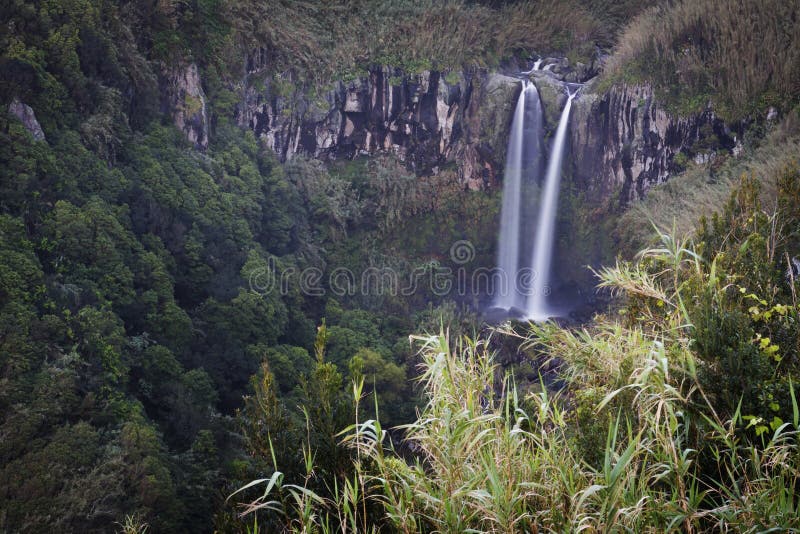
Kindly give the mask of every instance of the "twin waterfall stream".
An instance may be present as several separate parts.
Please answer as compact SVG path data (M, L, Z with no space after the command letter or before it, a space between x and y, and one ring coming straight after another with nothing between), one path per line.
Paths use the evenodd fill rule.
M506 309L509 315L532 321L543 321L557 314L549 301L551 272L561 172L570 112L576 91L568 85L568 98L560 118L549 152L545 157L542 106L536 86L526 79L522 79L522 87L513 118L506 159L497 264L501 276L507 284L499 289L492 307ZM544 161L548 162L543 182L541 173Z

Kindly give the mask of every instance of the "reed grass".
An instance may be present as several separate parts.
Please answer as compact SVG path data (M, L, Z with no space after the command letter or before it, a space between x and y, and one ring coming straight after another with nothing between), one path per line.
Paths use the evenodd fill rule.
M735 532L789 531L800 527L795 491L800 481L800 450L797 439L800 417L793 389L793 420L780 426L758 446L742 438L743 419L738 411L725 421L719 417L697 379L698 366L690 346L691 318L682 302L686 276L700 276L719 291L714 268L701 260L688 240L661 233L661 245L641 252L636 263L658 263L663 269L648 276L634 264L622 264L600 272L601 284L659 301L660 321L626 327L600 317L591 328L576 333L550 324L532 326L526 345L538 347L565 363L571 388L555 396L544 388L521 399L512 376L506 375L497 383L498 372L486 340L460 339L453 344L446 334L411 337L421 345L420 381L428 401L416 421L402 428L414 454L410 461L399 454L378 421L358 422L343 433L343 444L356 450L356 476L329 501L301 494L295 500L286 531L309 532L318 527L322 532L375 531L381 525L399 532L618 532ZM591 387L600 394L591 409L596 419L605 422L603 444L598 462L589 461L574 429L575 392ZM364 512L367 502L378 503L383 513L369 522ZM353 395L361 396L358 384Z

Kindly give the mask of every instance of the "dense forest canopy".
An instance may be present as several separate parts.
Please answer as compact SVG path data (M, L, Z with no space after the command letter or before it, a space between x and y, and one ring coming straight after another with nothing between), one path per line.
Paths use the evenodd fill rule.
M796 277L800 277L800 180L796 159L800 145L800 7L796 1L679 1L253 0L8 0L0 15L0 531L129 532L272 532L281 530L496 531L606 527L624 516L625 529L797 528L797 383L800 359ZM574 217L611 230L607 258L623 255L616 269L602 271L601 282L617 291L604 313L577 330L549 325L487 334L471 295L443 294L430 284L411 292L338 291L301 276L389 269L402 280L464 265L450 247L468 242L472 269L493 266L499 204L497 188L469 192L450 166L422 174L390 154L324 162L302 153L282 159L243 121L243 96L255 70L271 79L276 96L298 91L318 96L337 82L363 78L374 66L390 66L406 74L505 71L537 56L602 65L594 90L648 83L667 110L682 116L709 110L747 132L744 156L719 158L709 166L682 161L680 174L628 212L616 207ZM182 117L203 113L206 142L190 139L175 120L174 77L191 65L200 73L201 93L182 99ZM636 251L660 239L648 220L670 227L676 205L691 243L662 233L662 244L633 259ZM255 501L264 485L227 497L250 481L267 477L278 496ZM500 467L518 473L517 487L501 489ZM429 333L421 345L408 342L413 333ZM240 501L260 509L242 517ZM277 273L291 273L276 286L267 282ZM668 422L656 408L660 399L667 406ZM438 506L450 498L460 510Z

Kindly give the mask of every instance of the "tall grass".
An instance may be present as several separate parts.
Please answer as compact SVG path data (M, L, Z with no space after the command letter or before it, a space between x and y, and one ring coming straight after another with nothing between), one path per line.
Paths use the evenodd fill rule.
M800 417L793 389L793 420L776 427L758 446L742 437L743 420L739 411L722 420L697 380L698 366L690 346L691 318L684 305L685 277L698 276L720 291L715 271L695 254L689 241L662 233L660 247L642 251L637 264L622 264L600 272L602 284L630 294L645 295L654 302L652 320L626 327L600 318L591 329L576 333L550 324L533 327L527 344L563 361L572 387L555 396L545 388L520 399L512 376L499 374L486 342L464 338L452 344L445 333L414 338L421 344L421 379L428 403L415 422L403 428L414 457L409 460L397 452L377 421L358 422L344 433L343 443L357 451L357 475L327 502L289 487L297 495L286 518L288 531L366 531L384 524L399 532L507 532L628 531L632 532L783 531L800 528L796 491L800 478L800 449L796 438ZM589 406L595 425L579 428L575 422L582 391L593 390L596 401ZM599 438L599 451L586 450L587 437ZM368 518L366 502L379 505L379 516ZM662 267L655 275L642 266L655 261ZM281 488L270 480L265 494Z
M516 52L565 53L588 58L597 43L611 43L615 24L633 11L631 7L613 12L613 22L604 23L595 14L608 12L601 8L602 1L547 0L504 3L496 7L484 3L461 0L339 0L328 2L273 0L244 0L231 3L237 39L247 50L260 48L265 55L262 60L276 70L296 69L304 76L324 81L358 73L371 64L385 64L417 71L427 69L456 69L496 65L500 59Z
M770 0L679 0L654 7L637 17L622 33L613 55L606 64L605 79L639 81L646 79L653 81L665 99L679 111L694 111L713 101L718 112L728 119L740 119L768 105L791 109L800 97L800 27L797 23L800 12L800 4L794 1Z

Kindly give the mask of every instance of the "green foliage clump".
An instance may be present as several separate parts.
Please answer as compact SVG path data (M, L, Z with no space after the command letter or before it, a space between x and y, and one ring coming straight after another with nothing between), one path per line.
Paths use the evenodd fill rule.
M113 116L114 125L125 131L112 142L113 153L95 143L84 119L97 116L92 102L81 103L82 92L113 81L128 87L101 59L91 62L94 51L82 57L76 70L60 72L56 62L41 70L71 89L52 96L14 77L4 78L3 97L18 96L34 106L48 138L37 142L7 113L0 114L0 249L0 315L3 321L0 345L0 431L3 435L0 504L3 528L14 530L108 531L129 516L157 531L179 531L182 524L210 525L222 476L229 468L224 459L240 455L231 418L263 356L262 347L298 342L309 346L314 324L306 319L296 283L285 294L249 292L252 273L273 256L290 265L304 229L293 221L306 217L295 189L283 179L281 167L247 135L234 130L206 155L194 154L177 131L148 121L143 112L128 108L135 134L125 117ZM120 15L112 5L98 14L87 6L84 19L64 3L26 8L17 4L7 16L27 18L32 25L23 33L28 47L42 47L38 28L49 31L59 22L78 25L80 40L63 42L78 48L97 45L97 31L123 31L106 25ZM85 438L86 448L73 447L74 437ZM120 48L131 44L122 37L115 42ZM116 101L111 107L118 111L125 106ZM54 453L73 450L75 455Z
M800 221L797 207L800 176L796 167L787 167L778 178L777 209L772 214L761 208L759 181L744 176L741 184L720 214L701 220L698 238L702 244L700 251L705 259L725 275L729 290L720 296L704 294L696 301L694 314L707 320L697 320L696 340L698 353L713 364L708 379L717 394L724 398L729 411L739 402L744 413L769 421L774 417L786 419L790 410L789 400L785 396L789 380L796 378L800 359L797 341L800 337L800 328L797 323L796 289L791 262L800 243L795 229Z

